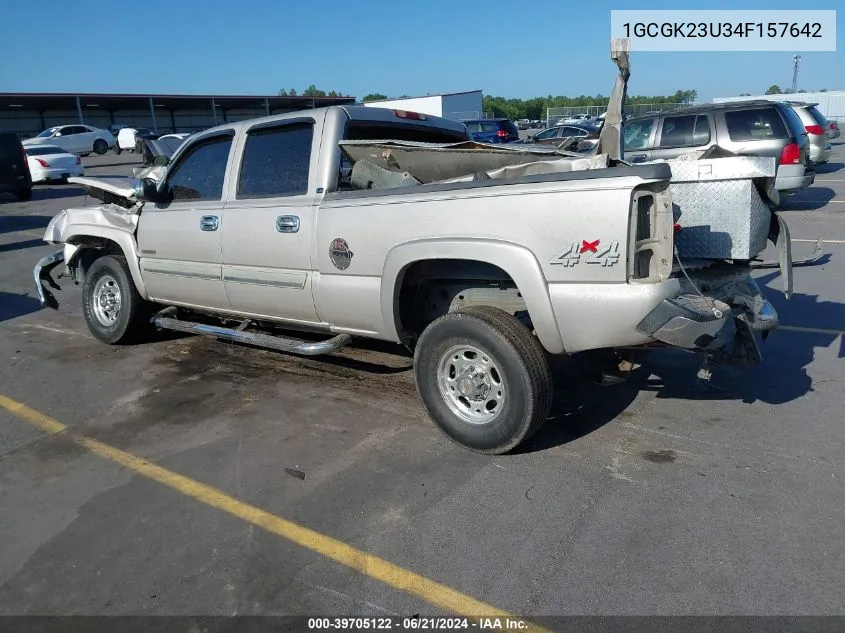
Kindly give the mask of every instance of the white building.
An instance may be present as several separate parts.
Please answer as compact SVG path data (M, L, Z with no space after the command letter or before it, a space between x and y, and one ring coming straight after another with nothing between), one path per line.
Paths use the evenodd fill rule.
M483 92L480 90L466 92L448 93L415 97L411 97L365 102L364 106L404 110L441 117L457 121L484 117L482 103Z
M838 90L834 91L778 94L766 95L727 97L718 97L713 99L714 103L760 99L780 101L800 101L810 103L817 103L819 111L829 120L845 121L845 90Z

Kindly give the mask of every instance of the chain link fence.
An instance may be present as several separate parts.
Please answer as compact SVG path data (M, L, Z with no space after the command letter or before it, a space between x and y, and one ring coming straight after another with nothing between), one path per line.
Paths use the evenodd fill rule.
M569 107L547 108L545 123L548 126L555 125L560 121L574 115L582 114L586 114L596 118L606 111L607 105L601 106L579 106ZM630 104L625 106L624 111L627 115L634 116L667 111L685 107L691 107L700 104L694 103L661 103L659 104Z

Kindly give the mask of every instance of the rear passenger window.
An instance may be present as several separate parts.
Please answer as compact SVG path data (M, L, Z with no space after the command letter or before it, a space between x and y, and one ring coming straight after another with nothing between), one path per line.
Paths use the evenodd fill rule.
M666 148L699 146L709 143L710 139L709 123L707 117L702 115L667 116L663 123L661 136L660 147Z
M223 185L232 140L232 136L227 134L196 143L185 152L168 175L167 184L171 191L173 201L190 200L221 200Z
M239 177L237 198L259 198L301 195L307 192L313 133L313 124L309 122L255 130L248 133Z
M465 124L467 129L468 133L472 134L481 133L481 124L477 122L470 122Z
M764 108L760 109L731 111L725 112L725 119L731 141L748 141L774 139L782 139L788 137L787 129L775 108Z
M488 133L494 133L498 132L500 128L498 122L481 122L481 131Z

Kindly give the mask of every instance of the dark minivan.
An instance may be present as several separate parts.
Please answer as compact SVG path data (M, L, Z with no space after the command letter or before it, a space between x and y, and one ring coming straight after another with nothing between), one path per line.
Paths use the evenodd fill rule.
M15 194L21 200L29 200L32 195L32 183L26 154L17 135L10 133L0 132L0 193L7 192Z
M508 119L501 118L499 119L489 119L467 120L463 121L472 140L483 143L507 143L519 140L519 132L515 123Z

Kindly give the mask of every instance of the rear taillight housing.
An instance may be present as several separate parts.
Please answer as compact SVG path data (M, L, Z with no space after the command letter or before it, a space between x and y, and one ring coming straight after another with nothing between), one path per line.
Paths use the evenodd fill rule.
M801 151L800 146L796 143L792 143L785 146L782 151L780 159L780 165L795 164L799 164L801 161Z
M829 123L829 127L831 130L835 130L838 129L838 124L834 121L830 122Z
M48 163L44 160L40 158L35 158L35 160L41 167L48 168L50 167L49 163Z
M508 131L503 129L499 129L497 132L497 136L500 137L507 137L508 135Z
M809 135L810 134L820 135L824 134L824 128L820 125L811 125L809 126L805 126L805 129Z

